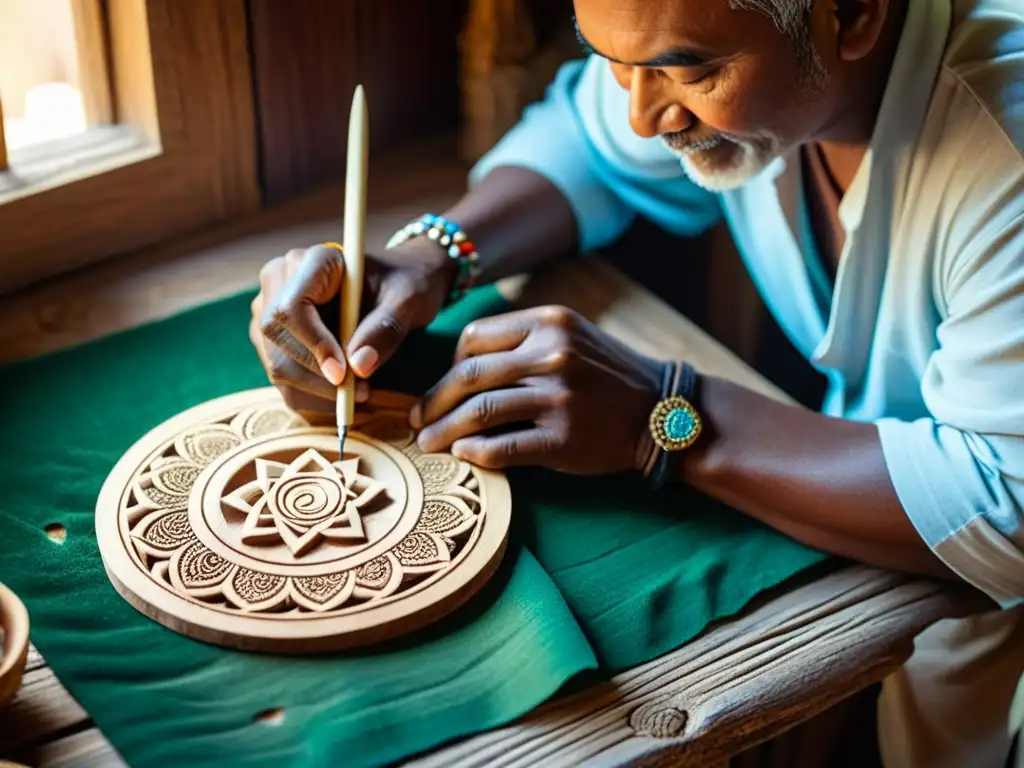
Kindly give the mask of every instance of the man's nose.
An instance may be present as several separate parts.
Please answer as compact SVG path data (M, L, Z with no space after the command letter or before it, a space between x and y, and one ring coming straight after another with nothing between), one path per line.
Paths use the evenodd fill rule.
M693 126L694 116L680 104L663 84L657 71L642 67L633 67L630 77L630 124L633 131L642 138L653 138L660 135L685 131Z

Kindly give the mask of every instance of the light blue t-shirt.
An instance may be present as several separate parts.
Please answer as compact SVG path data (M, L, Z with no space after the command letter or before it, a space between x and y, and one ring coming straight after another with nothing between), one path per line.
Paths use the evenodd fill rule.
M761 296L792 342L828 378L827 415L877 423L887 465L899 499L922 537L948 566L1006 607L1024 601L1024 139L1024 4L1017 0L932 0L912 2L868 153L839 209L846 239L833 289L823 278L808 228L801 224L803 200L799 153L784 155L740 189L721 194L708 193L688 180L675 156L655 140L638 138L627 123L629 94L616 83L606 61L595 57L563 66L543 101L528 108L522 119L472 171L471 184L501 165L525 166L547 177L567 198L577 217L582 251L615 242L639 214L677 235L697 235L724 217Z

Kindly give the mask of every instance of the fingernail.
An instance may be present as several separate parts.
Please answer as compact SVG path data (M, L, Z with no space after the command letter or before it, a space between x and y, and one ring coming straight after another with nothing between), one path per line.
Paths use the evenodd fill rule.
M321 370L326 379L335 386L340 386L344 379L345 375L345 367L339 361L334 358L327 358L321 365Z
M451 447L450 452L453 457L457 459L463 460L465 457L463 449L463 445L461 441L455 441Z
M432 447L429 432L423 430L417 437L417 444L420 450L425 453L429 453L432 452Z
M379 359L379 354L373 347L362 347L349 357L350 363L357 374L364 377L369 375Z
M415 429L420 429L422 426L422 406L418 403L412 407L410 411L409 418L410 425Z
M355 389L356 403L364 403L368 401L370 397L370 388L367 382L363 380L357 380Z

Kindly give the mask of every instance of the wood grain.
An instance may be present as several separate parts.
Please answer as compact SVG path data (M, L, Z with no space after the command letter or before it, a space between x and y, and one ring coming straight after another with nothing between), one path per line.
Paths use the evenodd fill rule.
M343 179L346 153L346 129L350 96L357 83L356 3L330 0L293 0L285 4L275 0L249 0L249 16L256 111L259 140L261 186L265 202L274 204L325 182Z
M127 768L127 765L97 729L89 728L83 731L59 737L13 754L12 758L21 764L35 768Z
M335 2L331 0L250 0L250 23L260 149L261 184L267 202L276 203L344 176L349 100L356 83L366 86L370 110L372 158L456 125L458 114L456 35L462 4L455 0L427 3L416 0L377 0L373 2Z
M355 3L357 18L357 79L366 86L370 100L371 142L372 152L388 152L414 140L455 129L459 121L458 60L457 39L467 0L434 0L427 4L419 0L376 0Z
M160 145L160 128L157 101L157 91L154 81L154 67L147 5L137 0L107 0L105 16L110 39L109 44L113 69L112 76L113 119L119 123L132 125L149 144Z
M717 764L807 719L883 676L908 658L915 634L941 618L963 614L979 605L972 594L861 567L852 567L763 600L738 617L718 625L680 649L573 696L547 704L519 722L407 763L414 768L525 768L542 763L546 768L585 766L665 766L695 768Z
M26 672L20 689L0 715L0 757L11 754L81 725L89 719L86 713L61 684L49 667L44 664Z
M159 149L146 142L131 125L90 126L83 133L20 149L17 156L16 167L0 176L0 206L27 195L37 194L51 186L55 179L65 179L117 170L159 156Z
M6 172L9 167L8 153L4 123L4 112L2 104L2 100L0 100L0 173Z
M71 9L75 32L78 67L78 83L83 99L87 125L105 125L113 122L113 110L109 64L106 18L101 0L72 0Z
M94 176L79 168L73 175L55 177L44 191L19 197L0 206L0 293L9 292L45 277L194 230L252 210L258 205L252 104L244 0L184 3L173 0L113 0L109 3L117 100L115 115L135 121L146 134L155 134L154 114L159 120L159 154ZM148 72L152 71L153 97L146 100Z
M405 762L409 768L529 768L533 766L666 766L692 768L728 763L729 758L810 717L882 677L906 658L913 638L921 629L942 618L962 615L981 606L974 594L857 566L782 586L761 597L738 616L709 628L702 636L671 653L576 694L551 701L519 721ZM70 756L95 755L110 759L114 752L94 728L77 735L74 749L56 742L43 749L44 765L77 766ZM40 667L40 683L21 697L36 700L39 710L67 708L68 697L47 667ZM14 754L13 746L36 739L12 740L6 723L0 723L0 755ZM51 712L48 721L55 725L64 722Z

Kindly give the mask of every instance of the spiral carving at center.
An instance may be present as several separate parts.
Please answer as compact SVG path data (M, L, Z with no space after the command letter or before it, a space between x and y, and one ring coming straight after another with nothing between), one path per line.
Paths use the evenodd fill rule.
M304 526L319 523L343 511L342 507L352 494L343 487L337 478L325 477L308 478L304 477L294 477L279 483L275 488L271 501L281 515L291 522Z
M288 464L260 458L255 463L257 479L244 485L223 499L225 505L245 513L241 540L247 544L285 544L295 559L300 559L317 548L326 540L366 542L366 535L361 516L363 509L385 490L382 485L359 472L359 458L333 463L311 448Z

